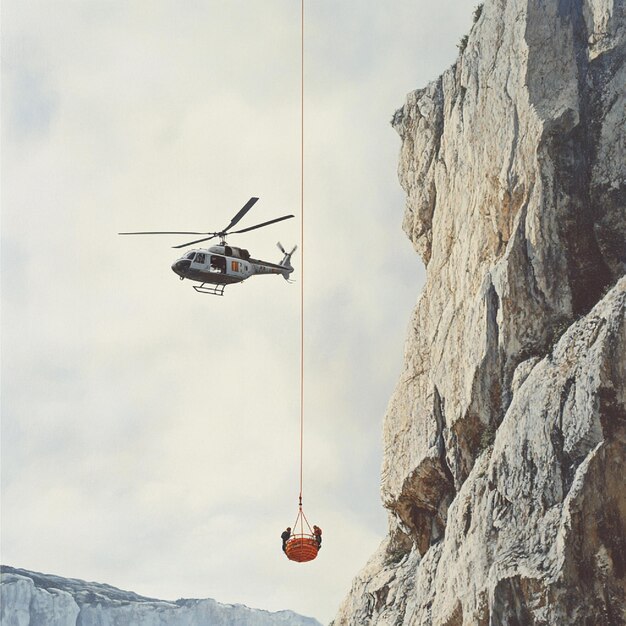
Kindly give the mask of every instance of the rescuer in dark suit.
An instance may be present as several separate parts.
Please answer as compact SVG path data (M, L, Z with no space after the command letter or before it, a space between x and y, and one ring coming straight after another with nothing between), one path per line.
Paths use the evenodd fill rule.
M322 539L322 529L315 525L313 527L313 533L317 542L318 546L318 549L321 549Z
M285 553L286 552L286 548L287 542L291 536L291 528L287 527L285 531L281 534L282 544L282 549Z

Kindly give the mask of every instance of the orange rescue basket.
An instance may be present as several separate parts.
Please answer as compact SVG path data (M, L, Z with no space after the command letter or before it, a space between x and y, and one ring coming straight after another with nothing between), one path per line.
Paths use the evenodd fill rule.
M293 561L300 562L305 562L313 560L317 557L319 548L317 540L313 534L294 534L286 543L285 551L288 558Z
M291 561L300 562L305 562L313 560L317 557L319 551L320 545L302 509L302 496L300 496L299 501L298 515L293 526L294 531L286 543L285 548L285 554ZM305 523L309 531L305 533Z

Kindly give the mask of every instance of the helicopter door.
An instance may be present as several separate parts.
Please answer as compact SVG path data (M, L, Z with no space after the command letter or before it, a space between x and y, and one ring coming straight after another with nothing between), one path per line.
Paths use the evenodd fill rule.
M210 260L210 271L220 273L226 273L226 259L223 257L215 255L211 255Z

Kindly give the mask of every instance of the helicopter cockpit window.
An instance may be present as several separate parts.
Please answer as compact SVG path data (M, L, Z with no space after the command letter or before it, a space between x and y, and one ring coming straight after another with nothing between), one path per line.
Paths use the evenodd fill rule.
M195 262L197 263L204 264L206 260L206 255L203 253L197 253L196 255Z
M190 260L194 260L193 259L196 253L194 252L189 252L186 256L185 258Z

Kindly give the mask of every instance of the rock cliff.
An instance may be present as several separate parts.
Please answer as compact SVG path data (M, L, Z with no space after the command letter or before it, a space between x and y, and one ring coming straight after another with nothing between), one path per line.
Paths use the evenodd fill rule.
M427 87L411 93L391 122L402 140L398 178L407 195L404 229L426 265L427 280L410 324L403 371L385 416L381 497L389 515L389 534L356 579L333 624L338 625L434 624L439 625L626 624L626 494L623 477L626 465L626 41L626 2L619 0L490 0L476 9L476 20L455 65Z
M317 620L301 616L290 611L270 612L254 609L241 605L220 604L213 599L165 601L144 597L103 584L37 573L3 566L0 587L0 623L4 626L223 626L321 626Z

